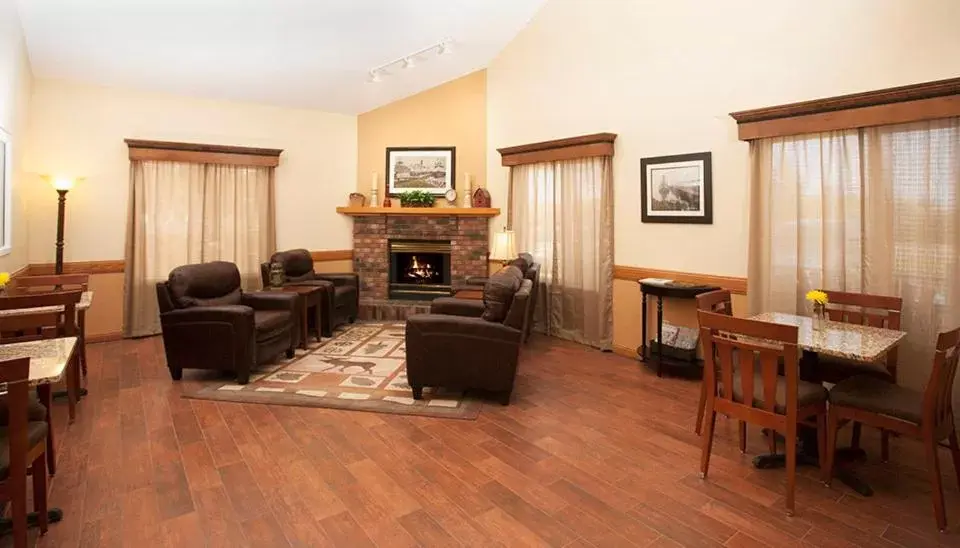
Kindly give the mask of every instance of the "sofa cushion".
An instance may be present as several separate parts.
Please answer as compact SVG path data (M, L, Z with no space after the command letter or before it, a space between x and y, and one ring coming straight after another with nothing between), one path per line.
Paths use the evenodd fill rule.
M502 323L507 315L515 294L520 287L523 276L519 268L515 266L507 266L491 276L484 288L483 299L484 311L481 317L486 321Z
M286 330L290 327L291 320L289 311L279 310L259 310L254 312L254 323L256 338L258 342L270 339Z
M295 249L292 250L274 253L271 257L270 262L278 262L282 264L287 281L300 281L314 278L314 266L312 258L309 251L305 249Z
M180 266L174 269L170 274L168 280L168 286L175 305L180 308L187 308L197 306L208 306L239 305L241 300L241 280L239 270L235 264L223 261Z
M334 303L336 307L347 306L356 300L357 288L354 286L335 286L334 291Z

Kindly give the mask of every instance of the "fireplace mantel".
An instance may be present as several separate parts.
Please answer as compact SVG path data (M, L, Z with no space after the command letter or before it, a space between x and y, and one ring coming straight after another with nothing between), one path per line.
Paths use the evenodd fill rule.
M477 208L429 207L419 208L415 207L401 208L367 207L336 207L338 213L350 216L410 216L463 217L494 217L500 214L500 208Z

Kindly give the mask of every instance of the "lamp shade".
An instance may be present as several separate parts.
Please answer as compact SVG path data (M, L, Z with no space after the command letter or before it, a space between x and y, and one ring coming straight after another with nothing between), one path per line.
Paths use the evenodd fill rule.
M510 230L505 230L495 233L493 244L490 255L490 260L503 261L508 261L516 258L514 232Z
M69 191L74 187L75 181L73 178L63 177L57 177L52 179L52 183L53 187L57 190Z

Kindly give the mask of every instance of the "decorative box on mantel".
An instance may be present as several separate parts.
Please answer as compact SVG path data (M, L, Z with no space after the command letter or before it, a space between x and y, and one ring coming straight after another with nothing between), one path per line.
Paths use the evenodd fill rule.
M436 297L436 292L441 286L455 287L471 276L488 276L489 218L499 215L500 210L496 208L412 208L338 207L337 212L354 217L353 246L354 271L359 275L361 287L361 309L365 301L383 303L387 301L401 303L403 298L412 306L417 302L418 287L405 283L409 268L398 262L397 257L391 254L391 249L416 249L417 243L432 252L449 253L449 258L444 257L444 275L423 286L424 302Z

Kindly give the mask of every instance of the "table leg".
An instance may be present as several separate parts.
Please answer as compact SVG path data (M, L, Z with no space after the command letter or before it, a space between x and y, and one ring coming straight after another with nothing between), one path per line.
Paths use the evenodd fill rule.
M304 296L301 297L301 341L300 347L305 350L308 348L308 316L307 311L308 307L307 298Z
M78 362L78 358L75 353L70 359L67 365L66 372L66 385L68 404L68 409L69 423L74 423L76 415L76 406L78 399L79 385L77 377L79 373Z
M85 310L80 310L78 313L78 342L80 346L80 364L83 378L86 379L88 371L87 364L87 360L85 350Z
M646 361L647 357L647 304L647 294L641 290L642 310L642 325L641 329L642 333L642 339L639 353L640 355L641 361Z
M314 308L315 331L315 335L318 342L322 341L322 305L320 300L314 303L313 310Z
M662 377L662 352L663 348L662 337L663 307L662 302L662 296L657 295L657 376Z
M53 476L56 472L56 459L54 434L54 430L52 426L52 418L51 414L52 404L52 392L50 384L41 384L37 386L37 393L39 401L46 409L46 420L48 427L46 452L47 466L50 475Z

